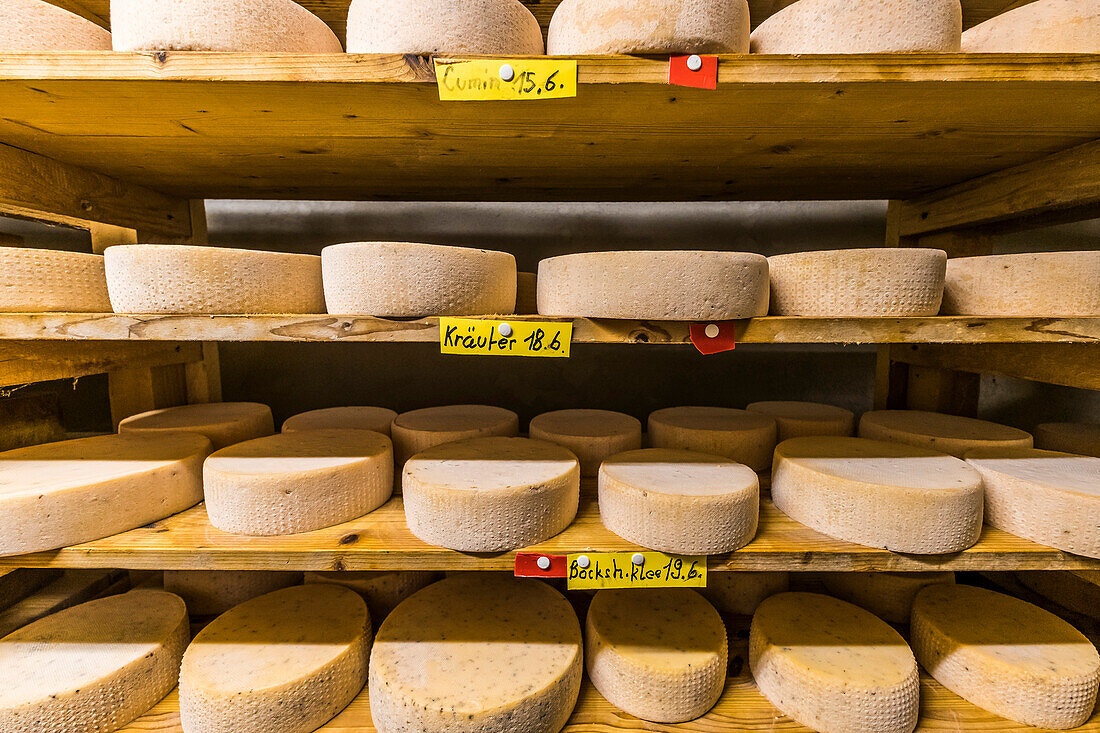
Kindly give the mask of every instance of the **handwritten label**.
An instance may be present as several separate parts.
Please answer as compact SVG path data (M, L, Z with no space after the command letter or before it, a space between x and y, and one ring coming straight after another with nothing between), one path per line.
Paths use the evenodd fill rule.
M706 56L692 55L690 56L674 56L670 57L668 76L668 84L674 85L701 88L712 90L716 89L718 72L718 58L714 56Z
M707 556L675 556L659 552L645 551L640 553L626 552L604 553L577 553L567 555L567 589L572 590L616 588L695 587L707 587ZM640 566L632 561L635 554L640 554L644 561Z
M577 96L577 61L569 59L542 59L470 60L453 61L436 59L434 63L440 101L476 101L553 99Z
M512 320L487 320L444 317L440 319L440 339L441 353L448 354L543 357L569 358L573 323Z

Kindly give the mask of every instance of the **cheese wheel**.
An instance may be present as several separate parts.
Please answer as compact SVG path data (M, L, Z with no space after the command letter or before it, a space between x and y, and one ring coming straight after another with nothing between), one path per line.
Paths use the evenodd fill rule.
M854 433L855 415L849 410L831 405L812 402L794 401L764 401L748 404L745 410L770 416L775 419L777 426L777 441L782 441L792 438L799 437L833 435L838 436L850 436Z
M262 571L216 571L194 570L165 570L163 574L163 589L182 597L190 614L196 616L211 616L220 614L249 599L283 588L299 584L303 578L301 572Z
M965 31L962 37L962 50L968 53L1067 53L1090 54L1100 53L1100 5L1088 0L1038 0L998 15Z
M753 617L749 641L749 665L760 692L780 711L801 724L823 733L911 733L918 719L919 677L914 653L895 630L874 615L851 604L821 594L796 592L774 595L762 602Z
M355 593L335 585L305 585L280 590L246 601L215 619L198 634L184 654L180 672L179 701L182 726L185 733L239 733L247 730L268 733L309 733L331 719L355 697L365 685L372 626L365 602Z
M689 451L651 448L620 453L606 460L600 468L598 483L600 517L604 526L621 537L644 547L668 553L690 555L721 554L731 552L749 543L757 531L759 507L759 479L751 468L726 458Z
M305 583L330 583L343 586L358 593L368 605L372 621L378 625L403 600L422 588L438 580L438 574L430 571L389 571L387 572L309 572L305 574Z
M542 31L534 15L518 0L352 0L349 10L347 29L347 47L349 53L390 53L420 55L445 54L542 55L544 51Z
M621 710L644 720L659 722L686 722L702 716L717 702L724 688L727 662L727 634L720 616L703 597L689 589L656 589L602 590L596 593L589 607L585 629L585 660L590 679L602 696Z
M864 413L859 422L858 433L859 437L927 448L962 458L970 451L981 448L1031 448L1033 441L1031 434L1015 428L977 419L940 413L915 410L880 410Z
M1088 575L1083 576L1077 573L1049 570L1041 571L1021 571L1015 573L1016 579L1024 586L1062 607L1079 614L1100 620L1100 577L1094 580ZM1094 579L1098 571L1092 571ZM1090 571L1078 571L1085 574Z
M1055 615L1022 600L993 591L970 586L937 584L924 588L916 597L911 616L911 644L919 662L940 684L974 704L994 714L1029 725L1060 730L1084 724L1093 712L1100 680L1100 658L1094 645L1072 626Z
M304 430L325 429L348 429L371 430L389 436L391 432L391 426L398 413L387 408L367 406L348 406L319 409L297 414L287 419L282 426L282 433Z
M0 5L0 52L69 51L109 51L112 47L111 33L90 21L44 0L5 0ZM50 276L56 274L44 270L43 275ZM6 271L6 267L0 264L0 271Z
M20 554L63 547L98 539L158 521L195 505L203 499L202 464L212 445L204 437L184 432L159 435L104 435L45 444L0 452L0 555Z
M515 310L516 314L531 315L538 313L537 306L537 277L536 273L521 272L517 272L517 286L516 305Z
M538 308L540 314L553 316L634 319L683 320L730 320L766 315L768 306L768 266L766 257L753 253L700 251L620 251L572 254L541 260L538 271Z
M985 487L985 519L988 524L1010 533L1056 549L1100 559L1100 458L1034 449L990 448L967 452L966 460L981 474Z
M933 316L940 312L948 257L943 250L914 248L875 248L793 253L768 257L771 288L770 311L771 315L826 317L886 317Z
M532 419L529 425L530 438L556 443L569 449L579 458L582 476L596 476L603 461L614 454L641 448L642 430L640 421L633 417L619 412L590 409L569 409L543 413Z
M931 572L836 572L823 574L823 582L830 594L861 607L892 624L908 624L914 599L919 591L928 585L939 583L955 583L955 574L949 571Z
M1088 317L1100 315L1100 251L1029 253L958 258L948 260L943 307L943 314L1015 317Z
M752 615L763 600L770 596L787 590L789 586L789 572L713 572L708 574L707 587L700 591L721 613L746 616Z
M1044 423L1036 426L1034 433L1035 447L1042 449L1096 457L1100 457L1100 424L1078 423Z
M413 455L433 446L476 437L499 436L515 436L518 432L518 416L513 412L499 407L480 405L453 405L419 409L400 414L394 419L391 429L397 466L401 467Z
M389 317L457 316L513 313L516 305L517 272L514 256L509 253L471 248L400 242L364 242L342 244L325 247L321 254L325 296L329 313L360 314Z
M340 429L289 432L243 442L215 452L205 462L203 473L207 511L212 525L226 532L253 535L283 535L309 531L339 524L364 515L379 507L391 497L393 485L393 459L390 438L372 431Z
M938 554L958 552L975 544L982 528L983 488L979 472L957 458L924 448L857 438L833 437L806 437L787 440L776 447L771 489L774 505L793 519L821 533L850 542L905 553Z
M244 441L270 435L275 431L271 409L263 404L247 402L229 402L185 405L146 412L124 418L119 425L119 433L140 433L151 434L182 431L200 434L209 439L216 450Z
M104 271L104 257L95 254L14 247L0 247L0 312L112 312ZM0 51L3 51L5 29L3 25L2 16L4 11L0 8ZM62 12L66 12L38 0L33 1Z
M913 53L918 52L949 53L961 50L962 21L961 5L958 0L864 0L857 2L850 0L799 0L772 15L757 26L751 36L751 53L763 54Z
M582 639L576 615L564 597L548 585L535 580L500 577L494 573L466 573L434 583L402 602L380 627L370 661L369 698L373 724L380 733L484 733L493 732L558 733L566 723L577 701L582 675Z
M673 407L655 411L648 417L648 433L652 447L688 450L722 456L744 464L758 472L767 470L771 464L772 454L776 444L777 430L776 420L767 415L737 409L717 407Z
M118 313L247 314L301 313L324 313L324 303L320 256L199 246L146 244L110 246L105 253L107 285L113 310Z
M618 54L690 54L749 53L749 7L746 0L711 0L701 3L684 0L649 0L630 2L623 0L564 0L556 9L549 24L547 38L547 54L553 55Z
M111 0L111 25L114 35L114 51L213 51L313 53L343 53L340 41L323 21L300 5L288 0Z

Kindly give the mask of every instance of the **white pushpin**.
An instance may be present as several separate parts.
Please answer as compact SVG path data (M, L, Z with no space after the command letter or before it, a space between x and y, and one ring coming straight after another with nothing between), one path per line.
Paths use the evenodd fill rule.
M695 55L693 54L688 57L686 64L689 70L693 71L699 71L702 66L702 60L699 55Z
M502 80L506 82L509 82L513 80L515 75L513 67L509 64L503 64L499 70L499 75Z
M497 329L500 335L504 337L509 337L513 334L513 330L509 323L500 323Z
M639 566L643 565L645 560L644 556L640 553L635 553L632 557L632 564Z
M705 329L705 335L709 338L715 338L719 335L720 331L719 326L715 324L708 324Z
M550 558L545 556L540 556L536 562L537 566L542 570L546 571L550 568L551 562Z
M590 560L587 555L582 555L577 558L577 564L579 568L585 569L590 566Z

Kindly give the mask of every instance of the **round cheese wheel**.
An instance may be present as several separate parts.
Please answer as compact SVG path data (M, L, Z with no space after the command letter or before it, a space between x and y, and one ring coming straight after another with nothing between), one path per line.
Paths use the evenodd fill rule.
M365 684L372 625L365 602L355 593L335 585L305 585L280 590L246 601L216 618L195 637L183 656L179 684L180 714L183 730L189 733L229 733L233 731L263 731L267 733L297 733L315 730L336 715L358 694Z
M358 593L368 605L373 622L378 625L400 602L422 588L436 581L439 577L437 573L430 571L335 572L306 572L305 583L331 583L343 586Z
M908 624L914 599L919 591L928 585L939 583L955 583L955 575L951 571L906 573L900 572L836 572L823 574L824 585L831 594L861 607L892 624Z
M823 534L858 544L909 553L936 554L958 552L975 544L982 528L983 492L981 476L961 459L924 448L857 438L831 437L806 437L785 441L776 448L771 490L774 505L793 519Z
M536 273L521 272L517 272L517 290L515 311L517 314L530 315L537 314L537 277Z
M389 317L457 316L513 313L516 305L517 272L514 256L509 253L471 248L400 242L364 242L342 244L325 247L321 254L325 296L329 313L360 314Z
M730 320L766 315L768 306L768 266L766 257L753 253L700 251L621 251L572 254L541 260L538 271L538 310L544 316L672 320Z
M1100 571L1088 571L1068 572L1049 570L1041 571L1019 571L1014 574L1017 580L1023 585L1061 607L1082 615L1100 620Z
M770 416L775 419L777 426L777 440L781 442L788 439L798 437L831 435L842 436L850 436L854 433L855 415L851 411L831 405L812 402L794 401L764 401L748 404L745 410Z
M1100 657L1092 643L1072 626L1055 615L1022 600L989 590L970 586L936 584L918 592L912 611L910 640L918 661L940 684L974 704L994 714L1029 725L1066 730L1087 722L1094 709L1100 677Z
M5 0L0 6L0 52L67 51L110 51L112 47L111 33L83 17L43 0ZM43 269L43 274L48 276L56 274ZM0 265L0 271L7 269Z
M644 547L668 553L690 555L721 554L731 552L749 543L757 531L759 507L759 479L751 468L722 457L681 450L650 448L621 453L606 460L600 468L598 484L600 517L604 526L621 537Z
M962 50L967 53L1061 53L1100 54L1100 6L1093 2L1077 0L1038 0L998 15L965 31L962 37Z
M725 685L727 661L727 636L725 627L717 612L702 596L690 589L653 588L597 591L589 607L585 629L585 660L590 679L602 696L621 710L644 720L659 722L686 722L702 716L717 702Z
M83 603L42 618L0 639L0 729L7 733L42 733L46 731L115 731L146 712L176 687L180 662L190 635L186 608L179 597L159 590L137 590Z
M518 432L518 416L510 410L492 406L478 405L453 405L419 409L400 414L394 419L391 429L397 466L401 467L413 455L433 446L476 437L499 436L515 436Z
M864 731L871 733L912 733L918 719L919 681L916 659L903 638L890 626L872 614L849 603L819 594L798 592L775 594L761 603L752 620L749 643L749 664L759 690L776 708L799 723L821 732Z
M102 256L86 253L34 249L22 247L0 247L0 312L111 312ZM0 8L0 52L4 43L3 12ZM33 2L65 12L37 0Z
M1096 457L1100 457L1100 424L1076 423L1044 423L1036 426L1034 433L1035 447L1042 449Z
M104 254L108 290L114 311L118 313L237 314L324 313L324 303L320 256L200 246L146 244L110 246Z
M387 408L367 406L347 406L319 409L297 414L287 419L282 426L282 432L322 429L347 429L370 430L389 436L391 432L391 426L398 413Z
M1032 448L1033 439L1030 434L1015 428L977 419L939 413L914 410L881 410L864 413L860 420L858 432L860 437L928 448L962 458L970 451L980 448Z
M948 256L943 250L914 248L875 248L793 253L768 257L771 288L771 315L826 317L883 317L934 316L940 312Z
M370 659L369 698L373 724L380 733L484 733L490 731L521 731L525 733L558 733L566 723L577 701L583 669L581 632L573 609L561 594L542 582L484 573L466 573L434 583L402 602L380 627Z
M165 570L163 574L163 589L182 597L190 614L196 616L209 616L218 615L247 600L279 589L299 584L302 580L302 572L263 571Z
M763 600L770 596L787 590L789 586L789 572L713 572L708 574L707 587L700 591L721 613L746 616L752 615Z
M567 448L577 456L580 462L582 476L596 476L603 461L614 454L641 448L642 430L640 421L633 417L619 412L591 409L569 409L543 413L532 419L529 425L530 438L556 443Z
M155 410L131 416L122 420L119 425L119 433L145 433L149 434L184 431L202 435L210 440L215 450L237 443L269 435L275 430L271 409L266 405L248 402L229 402L185 405Z
M390 53L420 55L449 54L523 55L542 55L544 51L542 32L537 19L519 0L352 0L349 10L347 30L347 48L349 53Z
M948 315L964 315L1018 317L1090 317L1100 315L1100 259L1100 251L1030 253L959 258L948 260L942 313Z
M722 456L744 464L758 472L767 470L770 466L777 436L776 420L761 413L723 407L673 407L655 411L648 417L648 434L652 447L688 450Z
M648 0L629 2L622 0L564 0L555 10L548 28L546 52L550 55L620 54L709 54L732 53L747 54L749 50L749 7L746 0L708 0L704 2L691 2L687 0Z

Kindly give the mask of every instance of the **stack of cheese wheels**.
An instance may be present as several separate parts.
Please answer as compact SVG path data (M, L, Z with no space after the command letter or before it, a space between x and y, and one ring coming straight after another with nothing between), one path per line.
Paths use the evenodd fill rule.
M914 410L882 410L864 413L860 420L858 432L860 437L932 449L962 458L970 451L981 448L1031 448L1033 441L1031 434L1015 428L977 419L939 413Z
M598 485L600 518L604 526L621 537L644 547L668 553L691 555L720 554L731 552L749 543L757 531L759 506L759 483L757 475L751 468L723 457L688 451L653 448L622 452L606 460L600 468Z
M85 253L45 250L20 247L0 247L0 312L111 312L111 307L104 270L103 256ZM0 8L0 51L2 51L4 29L2 23L3 12Z
M44 0L5 0L0 6L0 52L61 51L109 51L112 47L111 34L94 23Z
M396 412L387 408L368 406L347 406L319 409L297 414L287 419L282 426L282 432L322 429L347 429L370 430L389 436L391 432L391 425L397 416Z
M949 571L909 572L843 572L827 573L823 575L824 585L831 594L868 610L889 623L898 624L908 624L914 599L919 591L928 585L955 582L955 574Z
M877 248L793 253L768 257L771 286L770 314L774 315L826 317L886 317L933 316L939 313L943 296L947 258L943 250L912 248Z
M752 615L761 602L772 595L789 590L789 572L723 572L708 574L707 587L700 591L722 613L745 616Z
M153 51L162 50L315 53L341 53L343 49L338 38L324 22L303 7L290 0L170 0L111 0L111 21L115 51Z
M751 34L751 49L754 54L808 54L958 52L961 48L962 22L961 6L958 0L883 0L875 2L853 2L849 0L798 0L762 22Z
M956 258L948 261L943 306L943 314L961 315L1023 317L1087 317L1100 315L1100 251L1030 253Z
M289 432L247 441L216 451L206 460L203 471L207 514L212 524L223 531L249 535L284 535L324 528L357 518L381 506L393 493L393 457L390 439L374 431L340 429Z
M1073 572L1044 570L1015 572L1015 577L1021 584L1063 608L1100 621L1100 571L1083 571Z
M354 592L334 585L306 585L283 589L246 601L215 619L199 633L184 654L180 674L180 714L183 730L189 733L226 733L230 731L263 731L267 733L295 733L315 730L333 717L357 695L365 684L371 635L371 622L365 602Z
M633 319L682 320L730 320L766 315L768 307L768 262L762 255L749 253L702 251L619 251L572 254L541 260L538 273L538 308L540 314L554 316Z
M165 570L163 577L164 590L174 593L183 599L190 614L196 616L211 616L220 614L243 602L279 589L299 584L302 579L302 573L277 571L216 571L194 570Z
M512 411L499 407L480 405L453 405L414 410L400 414L394 420L391 427L396 464L399 469L413 455L433 446L477 437L500 436L515 436L518 432L518 416Z
M334 245L324 248L321 254L325 297L329 313L358 314L391 317L457 316L513 313L516 305L517 273L515 259L510 253L470 248L399 242L364 242Z
M991 713L1032 726L1059 729L1073 728L1086 722L1094 710L1100 678L1100 658L1094 645L1072 626L1055 615L1022 600L993 591L969 586L936 584L922 589L918 594L912 610L910 640L920 665L946 688Z
M785 441L776 448L771 489L774 505L793 519L824 534L858 544L909 553L938 554L957 552L972 546L980 536L983 512L983 484L977 471L958 458L921 447L856 438L834 437L806 437Z
M119 433L134 433L155 434L184 431L202 435L210 440L215 450L237 443L269 435L275 430L271 409L265 404L246 402L230 402L186 405L150 411L125 418L119 424Z
M722 456L744 464L758 472L768 470L776 443L777 427L775 419L762 413L722 407L674 407L655 411L648 417L648 433L652 447L687 450Z
M1039 0L996 16L964 32L962 38L962 50L968 53L1070 53L1091 54L1100 53L1100 5L1086 0Z
M1036 426L1034 433L1035 447L1042 449L1096 457L1100 457L1100 424L1078 423L1044 423Z
M73 606L32 623L0 639L0 729L7 733L43 733L47 731L115 731L152 708L177 685L180 662L190 636L187 611L180 597L159 590L137 590Z
M158 521L197 504L203 499L202 464L211 449L210 441L199 435L184 432L159 435L126 434L89 437L22 448L0 453L0 556L48 550L98 539Z
M428 543L456 550L472 552L509 551L543 541L563 531L575 517L579 501L580 470L577 458L565 448L548 442L515 437L486 437L438 445L414 455L405 465L402 481L407 525L413 534Z
M591 409L568 409L543 413L532 419L529 425L530 438L556 443L567 448L577 456L580 462L581 475L587 477L596 476L603 461L614 454L641 448L642 430L640 421L633 417L619 412Z
M110 246L105 253L106 278L113 310L118 313L233 314L322 313L324 306L320 256L197 246L148 244Z
M582 639L576 615L567 600L550 586L535 580L518 579L493 573L466 573L434 583L402 602L380 627L370 659L369 699L373 724L380 733L521 731L525 733L558 733L566 723L577 700L582 678Z
M777 424L777 440L781 442L788 439L798 437L830 435L849 436L853 434L855 423L855 415L851 411L831 405L812 402L794 401L764 401L747 404L746 411L764 414L774 418Z
M774 595L762 602L754 615L750 629L749 660L752 673L760 692L777 708L797 722L818 731L865 731L879 733L912 733L918 718L919 688L918 667L912 650L895 630L874 615L847 602L819 594L797 592Z
M719 614L702 596L690 589L651 589L601 590L593 598L588 611L585 630L585 660L590 679L601 695L618 708L641 719L656 722L686 722L702 716L717 702L725 685L727 662L727 633Z
M748 0L710 0L700 3L683 0L645 0L641 3L624 0L565 0L556 9L549 25L547 37L547 54L554 55L610 54L687 54L748 53L750 25Z
M1041 544L1072 553L1100 559L1100 458L1024 448L987 448L969 451L965 459L981 474L985 487L985 519L990 525Z
M422 588L438 580L437 573L429 571L381 571L379 572L310 572L305 574L305 583L330 583L343 586L358 593L368 605L373 623L377 625L403 600Z
M518 0L352 0L349 10L347 26L347 48L349 53L391 53L421 55L444 54L540 55L544 50L541 28L533 14Z

